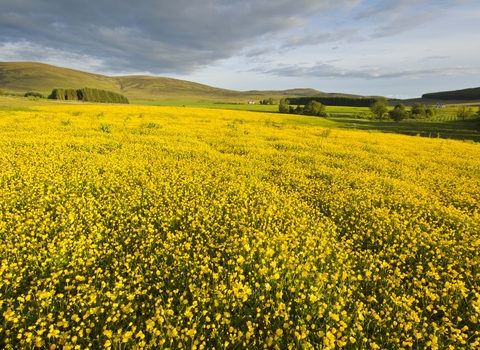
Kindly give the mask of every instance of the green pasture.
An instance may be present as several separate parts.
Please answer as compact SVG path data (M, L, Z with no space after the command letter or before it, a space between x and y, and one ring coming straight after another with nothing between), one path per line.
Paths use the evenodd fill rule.
M359 119L337 118L326 118L332 122L334 128L362 130L365 131L374 131L386 133L392 133L424 137L463 140L468 140L480 142L480 122L478 118L472 118L464 121L455 119L442 121L438 120L418 120L412 119L406 120L396 123L390 120L371 120Z

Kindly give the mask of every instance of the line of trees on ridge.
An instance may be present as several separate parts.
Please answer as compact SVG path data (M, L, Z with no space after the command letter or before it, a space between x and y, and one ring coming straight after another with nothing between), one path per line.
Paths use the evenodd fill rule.
M311 101L315 101L327 106L341 106L364 107L370 107L373 103L381 101L387 103L387 99L380 97L365 97L359 98L339 96L318 96L316 97L296 97L288 98L291 105L307 105Z
M52 90L52 91L48 98L50 99L65 100L80 101L87 102L108 103L129 104L128 99L124 96L120 94L110 91L97 89L93 88L71 89L56 88Z
M480 100L480 87L475 88L471 88L451 91L438 92L430 93L426 93L422 95L422 98L432 99L445 100Z

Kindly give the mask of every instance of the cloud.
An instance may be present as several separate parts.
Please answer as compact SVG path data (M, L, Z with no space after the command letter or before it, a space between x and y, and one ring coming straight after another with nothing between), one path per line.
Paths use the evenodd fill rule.
M275 47L270 45L266 46L253 48L244 53L244 56L249 58L256 57L268 54L277 51Z
M402 16L397 19L392 19L391 21L381 25L376 29L372 36L373 38L377 38L393 36L407 31L412 30L416 27L427 24L430 20L438 17L438 13L431 11L420 11L413 14L409 14L408 16Z
M100 68L104 66L104 62L103 61L84 54L58 49L41 47L41 46L26 42L20 41L22 42L0 44L0 60L5 61L17 61L19 57L32 57L31 61L44 62L48 61L51 64L61 66L66 61L74 61L78 63L75 69L81 69L88 70L96 67Z
M323 30L315 34L301 35L292 35L287 38L283 44L280 49L297 48L301 46L312 46L341 40L354 37L357 31L355 29L347 28L343 28L345 29L336 30L332 32L324 31Z
M445 56L433 55L435 56L430 56L424 57L422 61L438 60L442 60L451 58L451 56Z
M156 1L130 0L78 1L52 0L48 1L0 0L0 43L7 44L24 43L24 47L38 47L44 52L59 52L82 56L103 63L105 69L113 68L124 71L146 71L154 73L191 73L203 67L238 54L253 46L263 37L288 31L306 24L312 15L326 12L335 8L348 8L355 5L359 0L279 0L274 2L250 0L168 0ZM41 52L29 56L29 60L45 59L45 55ZM21 59L25 53L24 49L18 49L10 54ZM251 55L257 54L252 50Z
M455 5L459 0L444 0L440 1L436 0L381 0L375 6L371 6L358 13L354 18L358 21L368 21L374 29L371 37L378 38L394 36L407 31L412 30L422 25L426 25L433 20L441 16L450 8Z
M357 14L356 18L359 19L374 17L384 16L385 14L389 15L393 15L398 14L398 11L403 10L401 11L409 10L415 7L434 2L436 0L381 0L374 6L370 6L365 9Z
M445 76L465 75L474 74L480 74L480 67L457 66L453 67L439 67L412 69L384 68L372 68L368 67L364 69L343 69L327 63L320 63L312 66L290 65L279 65L274 68L258 67L249 71L263 74L284 77L311 78L356 78L369 80L376 79L407 78L419 78Z

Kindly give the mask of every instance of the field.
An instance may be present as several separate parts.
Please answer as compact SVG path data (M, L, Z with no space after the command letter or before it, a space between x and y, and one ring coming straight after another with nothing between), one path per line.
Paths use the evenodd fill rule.
M0 348L125 349L245 349L478 349L480 345L480 172L479 143L340 129L336 120L269 113L165 106L114 106L59 104L0 108Z
M330 117L324 119L323 125L335 128L365 130L363 131L394 133L432 138L452 139L469 141L480 142L480 124L478 116L474 115L478 108L472 108L472 118L463 121L456 118L456 108L443 108L437 110L435 116L425 119L407 119L397 124L390 119L382 120L371 119L371 113L369 108L361 107L326 106L326 111ZM278 113L278 105L264 105L256 104L252 105L246 104L223 103L207 101L199 101L195 102L187 100L165 100L163 101L132 101L133 104L141 105L168 106L181 106L201 108L226 109L244 111L274 113ZM301 123L310 123L317 124L319 121L311 118L303 118ZM298 122L298 118L294 118L295 122Z

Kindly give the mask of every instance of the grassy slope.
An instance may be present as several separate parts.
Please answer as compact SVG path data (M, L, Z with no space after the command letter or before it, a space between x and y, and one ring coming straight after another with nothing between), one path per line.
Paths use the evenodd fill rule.
M310 89L294 89L282 91L249 91L243 92L213 87L189 81L162 77L142 76L133 76L111 77L70 69L62 68L40 63L28 62L0 62L0 88L7 91L23 93L27 91L36 91L45 94L49 94L53 88L72 88L93 87L125 94L130 100L153 101L180 100L189 102L212 101L240 102L245 103L251 100L258 100L271 97L279 99L285 96L300 96L324 94L316 90Z
M120 84L113 78L95 74L87 73L81 71L70 69L56 67L40 63L28 62L0 62L0 88L9 91L19 92L34 91L49 94L53 88L70 88L93 87L116 92L120 92Z
M169 78L145 76L125 76L116 78L120 85L122 93L134 100L160 100L177 99L180 97L187 100L210 99L219 100L223 99L238 98L242 93L231 90L217 88L193 82L182 80Z

